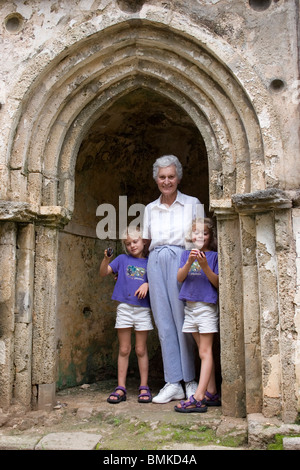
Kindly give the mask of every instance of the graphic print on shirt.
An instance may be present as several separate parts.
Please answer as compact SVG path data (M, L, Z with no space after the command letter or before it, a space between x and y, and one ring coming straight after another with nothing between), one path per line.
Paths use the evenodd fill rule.
M199 264L198 260L195 260L192 264L189 271L189 274L194 275L200 275L202 270L201 266Z
M126 275L132 279L141 280L143 280L146 272L146 269L142 267L139 267L131 265L127 265L126 274Z

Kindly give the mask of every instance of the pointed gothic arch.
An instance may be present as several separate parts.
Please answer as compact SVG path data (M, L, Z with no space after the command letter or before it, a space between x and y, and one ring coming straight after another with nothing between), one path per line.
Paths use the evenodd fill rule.
M168 97L188 112L203 136L208 150L211 184L210 194L211 200L230 198L231 194L250 192L268 187L265 153L267 145L264 141L258 115L249 97L249 92L243 87L233 71L202 43L179 32L157 24L132 20L127 23L113 26L62 52L34 82L27 93L26 103L15 122L8 167L22 174L24 183L19 189L19 195L14 191L14 198L38 201L43 206L63 206L72 211L72 196L75 161L80 142L90 126L111 103L123 94L138 87L148 87ZM277 140L278 149L280 153L280 140ZM264 90L262 86L259 94L263 95Z

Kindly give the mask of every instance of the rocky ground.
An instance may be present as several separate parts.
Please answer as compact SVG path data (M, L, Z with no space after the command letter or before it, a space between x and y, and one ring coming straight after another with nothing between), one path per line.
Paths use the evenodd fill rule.
M276 420L266 420L260 415L251 415L246 419L231 418L223 416L221 407L210 407L207 413L182 414L174 411L175 402L164 404L141 404L137 402L138 384L133 380L127 384L128 396L127 401L116 405L107 404L106 398L116 385L112 380L67 389L57 393L57 403L53 410L24 412L20 407L15 406L8 412L0 411L0 449L20 450L24 449L65 450L84 450L97 449L105 451L146 450L188 450L192 451L208 449L229 450L266 449L275 442L278 434L290 436L300 434L300 426L294 425L286 426ZM159 387L152 392L157 393Z

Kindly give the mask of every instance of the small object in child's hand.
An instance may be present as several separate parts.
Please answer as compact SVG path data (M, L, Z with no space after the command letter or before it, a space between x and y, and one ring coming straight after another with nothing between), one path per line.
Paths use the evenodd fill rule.
M108 257L111 257L113 253L113 250L110 246L108 249L107 247L106 253Z

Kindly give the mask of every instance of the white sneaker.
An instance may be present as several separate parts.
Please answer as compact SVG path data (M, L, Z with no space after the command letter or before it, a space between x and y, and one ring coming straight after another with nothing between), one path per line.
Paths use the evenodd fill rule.
M194 395L198 386L197 382L195 380L191 380L193 381L187 382L185 384L186 394L186 398L189 399L191 395Z
M159 394L152 399L152 402L157 403L167 403L173 400L179 400L185 398L184 392L182 387L181 384L177 384L168 383L160 390Z

